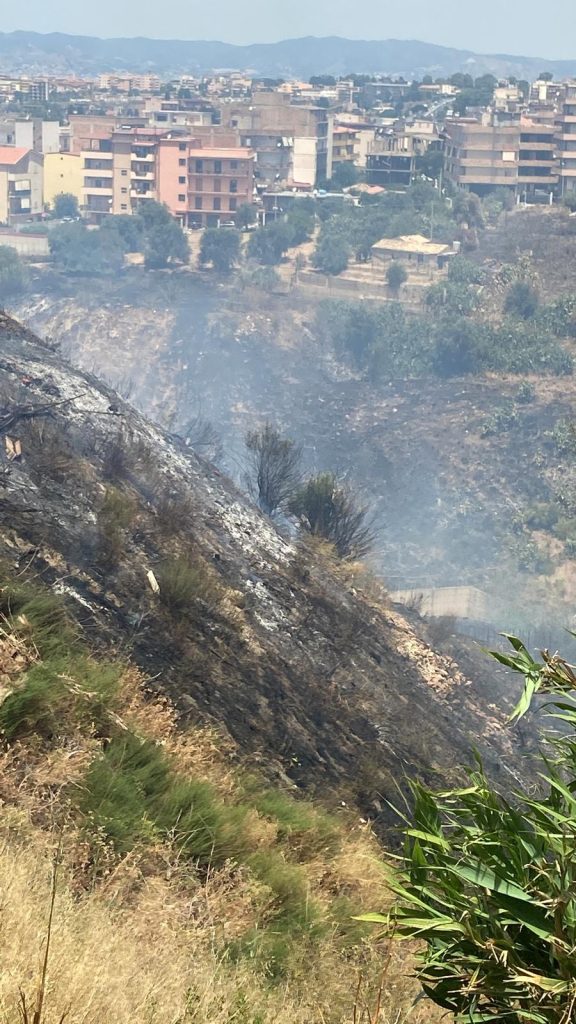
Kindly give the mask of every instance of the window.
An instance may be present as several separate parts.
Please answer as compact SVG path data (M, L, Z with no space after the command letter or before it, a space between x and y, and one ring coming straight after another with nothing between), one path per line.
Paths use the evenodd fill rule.
M196 210L202 210L203 203L202 201L202 197L200 196L196 196L194 205Z
M237 209L237 199L235 198L231 198L229 202L229 206L230 212L235 212Z
M196 181L196 191L198 192L202 192L203 190L203 179L201 178L197 178Z
M203 171L203 160L198 158L195 162L195 172L201 174Z
M180 152L185 152L187 147L186 148L186 143L179 143L179 147L178 147Z
M214 182L214 192L221 192L222 190L222 186L221 179L215 177Z
M179 184L186 184L186 177L184 176L180 176L178 179Z
M218 198L214 198L213 203L213 208L216 212L221 210L221 202L220 198L216 197Z
M127 204L121 204L121 210L127 210Z
M236 160L231 160L230 163L230 169L233 170L237 170L238 165L238 161Z
M222 161L220 160L215 160L214 163L214 173L217 174L221 174L222 172Z
M230 187L229 189L230 193L237 193L238 189L238 183L237 179L231 179L230 182Z
M127 176L127 171L126 169L122 169L121 171L121 175L123 176Z
M181 167L185 167L186 165L186 161L184 158L180 158L178 162L179 166Z
M180 203L184 203L186 200L186 196L183 194L179 194L178 196L178 200Z
M123 194L127 194L127 187L122 187L121 189L121 193Z

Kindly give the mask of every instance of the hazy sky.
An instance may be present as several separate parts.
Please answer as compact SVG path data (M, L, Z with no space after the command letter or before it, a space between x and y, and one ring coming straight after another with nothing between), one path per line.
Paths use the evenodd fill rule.
M243 43L269 41L306 35L340 35L355 38L381 39L386 38L418 39L485 52L504 52L553 58L576 58L576 0L556 0L548 6L539 0L366 0L361 4L347 0L243 0L100 0L84 3L80 0L28 0L20 4L0 0L0 30L28 29L43 32L57 31L105 36L144 35L162 38L213 39Z

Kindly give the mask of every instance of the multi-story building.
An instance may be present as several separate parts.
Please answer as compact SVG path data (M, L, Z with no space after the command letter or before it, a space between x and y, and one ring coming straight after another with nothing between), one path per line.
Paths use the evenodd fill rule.
M100 74L98 81L98 87L101 91L130 93L137 92L154 92L159 90L161 85L161 80L156 74L142 74L138 75L130 74Z
M23 120L7 117L0 120L0 145L15 145L16 147L30 149L42 154L58 152L60 147L60 126L58 121L44 121L39 118L32 118Z
M157 144L157 176L158 198L187 226L199 227L214 226L233 219L241 205L253 203L254 185L254 153L245 147L217 148L205 146L196 139L172 138L165 136Z
M566 85L560 106L556 124L556 139L558 158L558 171L560 182L560 191L562 196L569 195L576 195L576 83L570 83Z
M437 143L438 138L434 124L428 121L416 122L407 122L399 119L392 128L377 131L375 138L368 146L366 162L367 180L370 185L386 187L409 187L417 171L417 159L426 153L432 143Z
M70 194L76 198L80 207L83 201L83 193L84 177L82 157L78 154L61 152L45 154L43 172L44 184L43 189L44 203L52 206L57 195Z
M552 192L559 182L555 153L556 144L553 126L534 122L530 119L518 117L512 122L501 123L492 115L486 115L482 120L458 119L445 122L445 174L453 183L481 195L499 187L526 194L542 190Z
M342 125L336 125L333 130L333 164L345 162L354 162L359 151L359 140L358 135L354 128Z
M447 121L445 127L445 174L455 184L482 195L498 187L515 189L518 183L518 171L520 140L518 124L500 124L494 119L487 117L482 120L462 118Z
M556 143L555 130L553 124L536 123L530 119L522 118L520 124L518 174L518 185L521 192L525 194L544 189L549 193L555 190L559 182L558 165L556 157Z
M259 188L282 181L289 184L315 186L318 182L328 180L332 175L333 145L333 114L328 107L306 102L290 102L290 95L271 90L256 90L250 100L240 103L223 102L220 107L221 122L223 126L237 130L243 146L252 149L256 153L255 172ZM278 171L278 162L270 158L275 149L291 149L291 164L284 158L279 161L282 171ZM286 173L286 178L276 178L277 173Z
M11 146L0 146L0 223L10 225L39 216L43 213L43 176L42 172L43 156L28 149Z
M0 95L10 99L16 97L24 98L31 103L45 102L48 100L49 84L48 79L44 78L31 78L24 76L18 77L2 76L0 78Z

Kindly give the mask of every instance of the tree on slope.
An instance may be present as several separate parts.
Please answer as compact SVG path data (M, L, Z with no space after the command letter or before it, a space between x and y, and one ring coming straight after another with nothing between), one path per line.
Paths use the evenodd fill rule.
M368 509L362 505L349 486L339 481L334 474L325 472L309 479L296 492L290 503L290 510L299 517L305 529L315 536L321 537L333 544L339 556L343 558L355 557L360 558L367 554L373 545L375 537L368 516Z
M249 482L263 511L270 515L279 510L287 507L295 492L300 481L300 466L302 455L301 448L292 440L284 439L272 424L266 423L263 428L249 432L246 437L246 445L250 459Z
M10 246L2 246L0 248L0 308L8 301L14 298L26 288L27 280L26 270L16 249Z
M236 229L228 228L209 228L202 233L199 259L201 264L212 263L215 270L223 274L228 274L237 263L240 255L240 234Z
M166 206L152 200L146 200L141 203L138 212L144 225L145 243L145 256L146 266L151 269L158 269L167 267L172 260L187 263L189 258L188 242L180 224L171 214Z

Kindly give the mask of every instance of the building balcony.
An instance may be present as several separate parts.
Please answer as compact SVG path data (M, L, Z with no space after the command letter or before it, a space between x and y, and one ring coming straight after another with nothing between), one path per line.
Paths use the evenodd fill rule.
M113 197L113 191L112 187L105 187L85 186L82 190L82 194L85 202L88 203L92 196L96 198L103 197Z
M136 160L139 162L146 162L153 163L155 159L155 154L153 150L144 152L145 151L136 151L133 149L131 153L132 160Z
M85 150L81 150L80 155L83 160L97 160L112 164L113 160L113 153L105 151L84 149Z
M151 189L147 191L140 191L135 189L131 189L130 194L130 198L135 200L150 199L157 199L157 193L155 189Z
M519 169L526 167L543 166L554 167L556 162L553 156L548 157L544 155L528 159L520 159L519 164Z
M146 172L139 170L140 171L131 170L131 180L138 181L148 182L155 181L155 173L152 171L146 171Z
M518 184L540 184L543 186L553 186L558 184L559 178L558 174L535 175L528 173L519 173L518 180Z
M112 163L103 167L90 167L85 164L82 169L85 175L99 177L112 178L113 174L113 170Z

